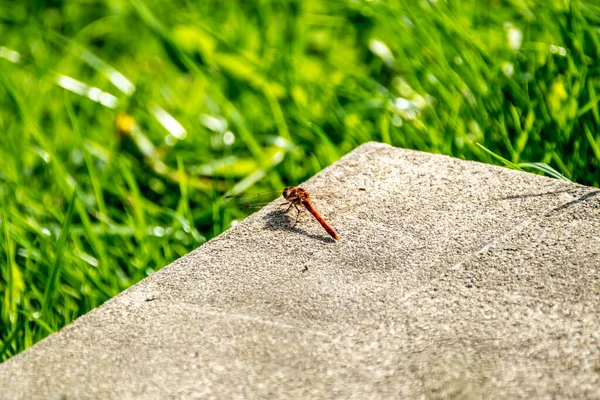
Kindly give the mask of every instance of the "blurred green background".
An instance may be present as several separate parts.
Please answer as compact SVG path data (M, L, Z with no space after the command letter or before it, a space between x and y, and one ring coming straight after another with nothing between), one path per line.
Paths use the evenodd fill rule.
M402 147L506 165L590 185L600 186L600 62L600 9L596 1L530 0L449 1L279 0L229 0L175 1L137 0L0 1L0 233L0 361L9 358L229 227L234 215L220 206L225 192L260 191L298 184L365 141L379 141Z

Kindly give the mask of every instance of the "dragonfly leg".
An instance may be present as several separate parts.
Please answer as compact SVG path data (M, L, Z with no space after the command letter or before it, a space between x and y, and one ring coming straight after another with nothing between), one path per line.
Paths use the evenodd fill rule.
M289 204L289 206L285 211L285 213L289 212L289 211L292 207L293 205L294 207L294 203L293 203L284 203L280 205L287 205Z
M301 213L301 211L296 204L293 204L298 212L297 215L296 221L295 221L293 226L292 227L292 228L296 228L295 227L297 224L299 220Z

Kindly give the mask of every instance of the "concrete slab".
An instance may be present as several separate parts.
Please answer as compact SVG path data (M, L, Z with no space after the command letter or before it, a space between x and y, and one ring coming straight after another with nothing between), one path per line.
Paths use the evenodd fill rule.
M366 143L303 185L311 191L334 191L338 196L314 203L342 237L337 243L307 214L295 227L272 205L136 285L25 352L0 365L0 399L28 399L139 398L367 398L527 398L536 397L600 398L600 190L483 164Z

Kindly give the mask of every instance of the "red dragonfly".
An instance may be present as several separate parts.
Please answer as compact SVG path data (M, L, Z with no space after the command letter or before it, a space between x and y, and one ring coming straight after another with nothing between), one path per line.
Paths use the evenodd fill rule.
M311 201L309 193L306 189L299 187L286 187L282 194L289 205L285 212L287 213L293 206L298 212L296 222L297 224L301 211L297 206L302 206L311 213L332 238L339 241L339 237L337 233L324 219L316 210ZM258 206L262 206L265 204L252 205L252 196L237 196L233 195L231 196L225 196L226 202L239 203L243 205L241 209L249 209Z

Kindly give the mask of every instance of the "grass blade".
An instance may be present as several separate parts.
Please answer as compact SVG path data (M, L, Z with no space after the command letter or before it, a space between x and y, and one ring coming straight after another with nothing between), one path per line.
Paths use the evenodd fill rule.
M523 171L523 170L519 165L512 162L495 153L488 149L484 146L478 143L476 143L477 146L502 163L506 166L510 167L510 168L518 170Z
M61 262L63 255L67 237L69 233L75 209L76 197L76 192L74 191L71 198L67 213L64 220L55 251L55 256L50 271L44 295L42 307L42 314L44 318L49 318L48 312L52 305L52 295L56 290L56 286L58 283L58 277L59 275Z
M532 168L542 172L545 174L554 178L569 182L573 182L569 179L556 170L547 164L543 163L519 163L518 166L525 168Z
M6 339L2 341L2 345L0 348L0 360L3 359L4 354L8 349L13 341L17 336L18 332L22 329L24 321L22 319L17 325L10 333L6 338Z

